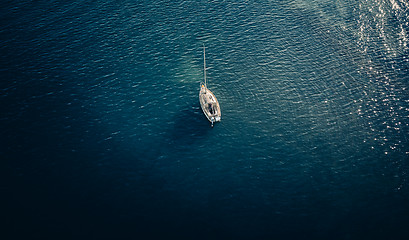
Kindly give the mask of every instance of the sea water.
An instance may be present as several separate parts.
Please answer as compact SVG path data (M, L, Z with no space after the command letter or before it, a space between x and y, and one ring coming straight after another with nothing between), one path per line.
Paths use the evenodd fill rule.
M134 0L116 1L36 1L21 0L3 2L0 9L1 109L0 125L3 178L2 185L4 239L263 239L409 239L409 5L406 0L342 1L325 0L259 1L167 1L163 0L145 1ZM203 79L203 44L206 48L208 86L220 101L223 120L212 128L201 111L198 98L199 84Z

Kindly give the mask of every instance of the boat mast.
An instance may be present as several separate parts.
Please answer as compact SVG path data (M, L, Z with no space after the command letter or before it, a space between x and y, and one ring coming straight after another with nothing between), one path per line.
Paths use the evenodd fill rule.
M205 92L207 88L206 70L206 66L205 55L205 45L203 45L204 51L204 73L205 87Z

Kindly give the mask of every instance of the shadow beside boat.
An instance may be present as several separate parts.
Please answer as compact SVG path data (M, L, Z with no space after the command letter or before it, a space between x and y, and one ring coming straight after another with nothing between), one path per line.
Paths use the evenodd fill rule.
M172 143L187 145L189 145L199 139L203 139L212 128L211 128L210 124L204 115L199 105L187 105L180 110L174 117L174 124L172 129L170 132L170 139Z

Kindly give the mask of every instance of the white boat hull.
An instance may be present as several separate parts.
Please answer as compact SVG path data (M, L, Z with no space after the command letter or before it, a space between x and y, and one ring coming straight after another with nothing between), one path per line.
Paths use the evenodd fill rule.
M217 99L213 93L203 85L202 84L199 94L199 99L202 110L204 114L211 123L217 122L221 121L221 111L219 103Z

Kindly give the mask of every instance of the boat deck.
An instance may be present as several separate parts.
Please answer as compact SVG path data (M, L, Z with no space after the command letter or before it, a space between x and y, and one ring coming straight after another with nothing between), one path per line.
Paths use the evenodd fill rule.
M216 122L221 120L221 112L219 103L217 99L213 93L208 89L202 85L199 95L199 96L201 107L204 113L210 122Z

